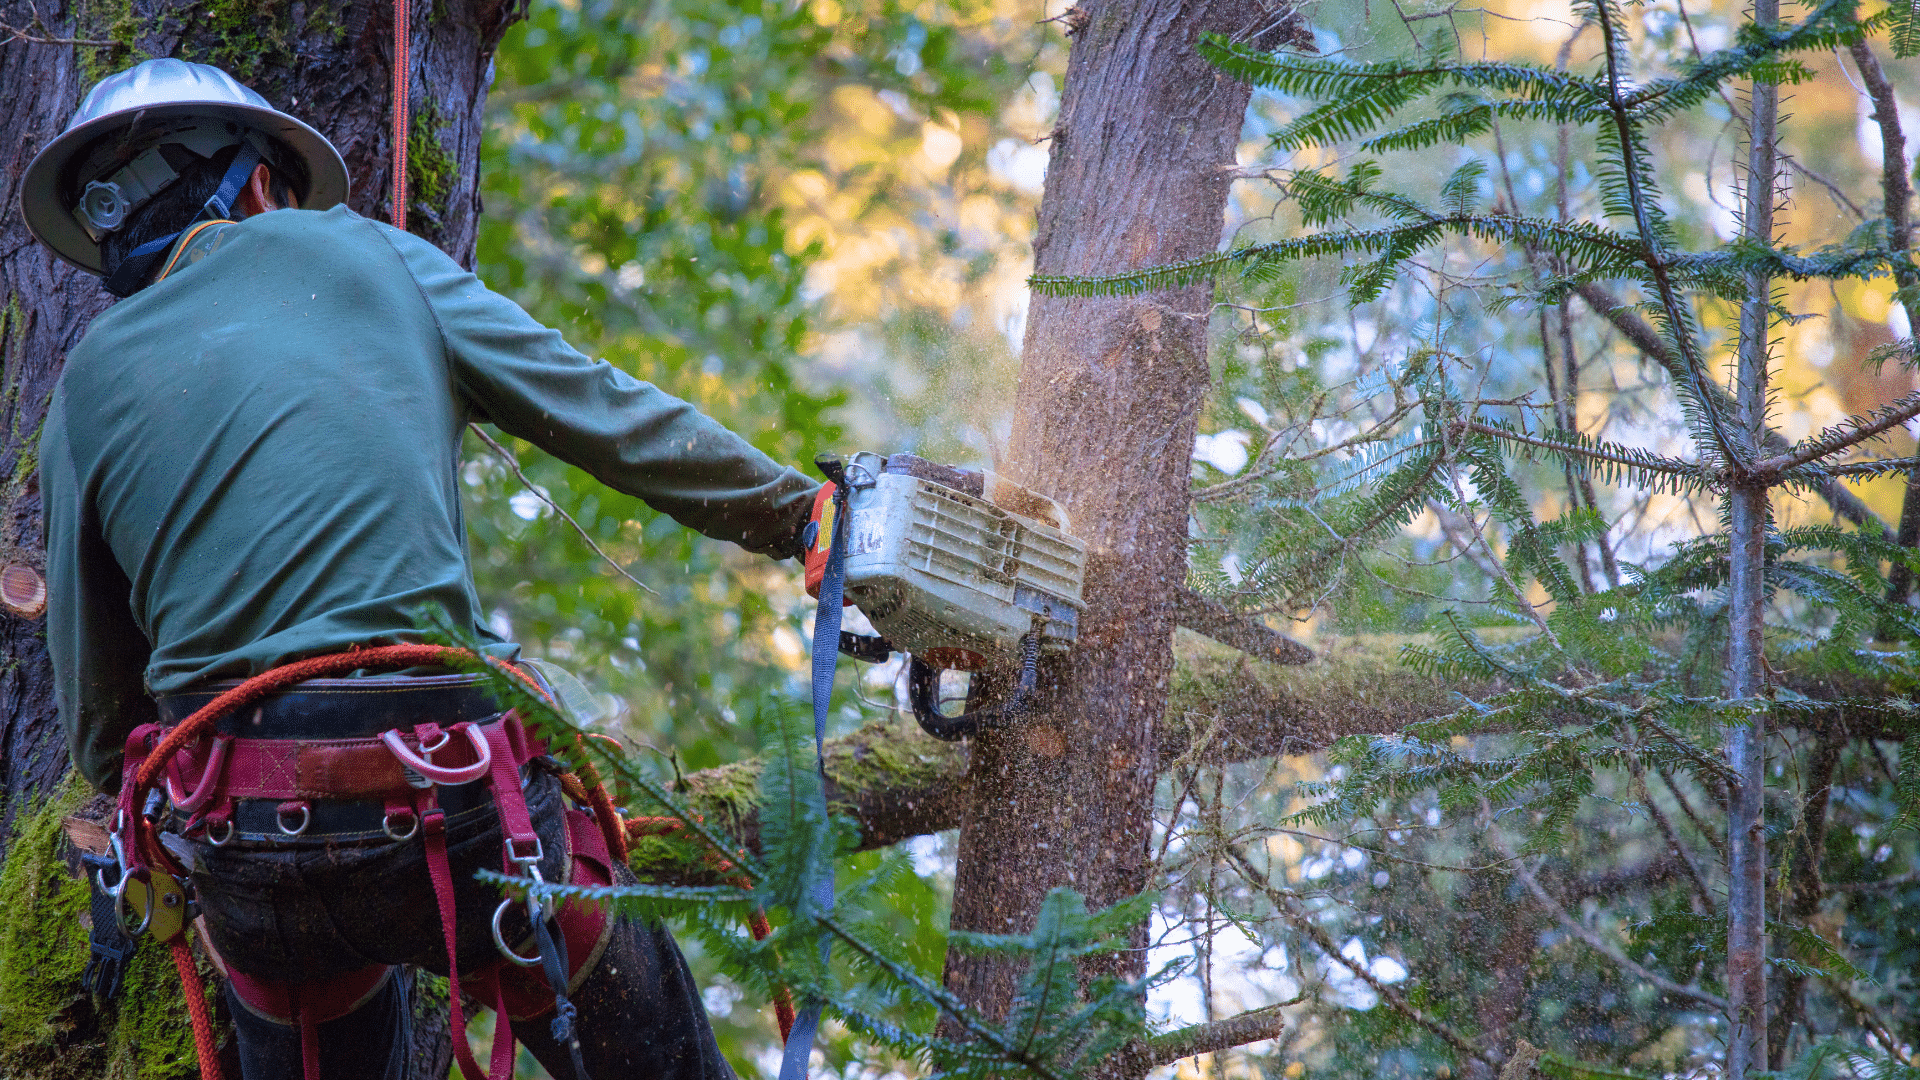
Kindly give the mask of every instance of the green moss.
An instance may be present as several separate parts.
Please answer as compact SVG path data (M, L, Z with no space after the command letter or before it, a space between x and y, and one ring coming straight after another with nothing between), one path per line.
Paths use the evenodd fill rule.
M293 44L294 33L289 0L203 0L194 21L199 32L182 45L190 48L195 41L206 43L193 58L221 68L242 82L251 85L265 72L284 70L291 67L295 58Z
M852 733L827 741L826 773L836 789L833 808L837 814L854 810L857 798L871 792L923 789L957 781L966 772L966 751L958 744L937 741L912 724L873 722ZM758 784L762 764L757 758L701 771L686 777L680 794L686 805L722 833L752 839L757 836ZM640 839L630 850L630 866L644 878L667 880L705 879L711 872L700 847L677 838L648 838Z
M121 998L101 1009L80 988L79 979L89 957L87 922L90 886L70 872L61 819L85 802L90 792L75 773L35 815L22 821L0 871L0 894L9 900L0 910L0 1076L22 1080L63 1080L68 1077L185 1078L198 1073L190 1025L176 972L167 949L144 941L129 968Z
M136 36L142 27L133 10L131 0L85 0L74 7L76 38L117 42L113 47L82 47L77 49L85 88L100 80L150 58L148 54L135 46Z
M9 495L23 490L28 480L38 470L38 448L44 427L45 418L44 414L32 434L23 440L16 439L16 444L20 446L19 456L8 487Z
M458 166L443 144L437 132L446 125L438 106L429 101L423 108L411 113L409 117L407 178L409 189L408 221L410 230L420 232L437 228L445 215L458 175ZM425 206L430 213L422 213L420 206Z
M56 796L34 815L22 821L0 872L0 894L8 900L0 909L0 1064L26 1048L55 1046L60 1021L75 999L78 979L90 953L84 928L89 898L88 886L68 870L61 819L85 801L88 791L77 775L71 775Z
M951 781L965 771L966 754L959 744L937 741L913 724L872 722L845 738L832 741L828 746L826 770L828 776L847 796L876 791L920 788Z
M199 1071L191 1023L178 975L167 947L144 941L129 970L107 1043L111 1057L105 1074L112 1080L151 1080L198 1077ZM211 1009L217 983L211 964L202 959L197 964Z

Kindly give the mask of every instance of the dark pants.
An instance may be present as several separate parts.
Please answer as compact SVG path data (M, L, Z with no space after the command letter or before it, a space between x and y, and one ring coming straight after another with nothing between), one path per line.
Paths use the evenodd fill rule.
M445 975L448 969L444 937L421 838L404 841L349 845L316 843L196 845L195 883L213 945L229 965L256 979L298 984L327 979L376 964L417 967ZM733 1080L732 1070L719 1053L696 986L677 947L663 927L616 920L605 950L571 995L587 1073L594 1080ZM411 978L399 971L353 1013L319 1025L321 1074L329 1080L403 1080L406 1070ZM490 806L447 822L448 856L454 879L457 960L465 973L499 960L489 925L502 893L472 877L477 869L499 870L503 846L497 817ZM233 1001L245 1080L288 1080L302 1075L299 1029L261 1017ZM540 773L525 792L545 856L540 872L549 881L567 880L565 832L557 780ZM549 1014L514 1024L514 1033L558 1080L573 1076L567 1053L549 1035ZM523 941L529 926L517 904L504 927L508 942ZM614 868L619 881L633 881L625 867Z

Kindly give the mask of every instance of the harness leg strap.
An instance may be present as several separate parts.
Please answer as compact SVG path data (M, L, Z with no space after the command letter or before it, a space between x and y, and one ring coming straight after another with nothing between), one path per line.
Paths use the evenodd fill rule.
M466 1020L461 990L457 950L453 883L446 846L444 813L435 805L430 791L422 794L415 811L423 839L429 872L443 929L448 962L451 1041L458 1063L470 1080L486 1077L501 1080L498 1074L482 1073L465 1036ZM495 1037L495 1060L499 1057L498 1049L503 1041L511 1042L510 1026L504 1014L499 1019Z

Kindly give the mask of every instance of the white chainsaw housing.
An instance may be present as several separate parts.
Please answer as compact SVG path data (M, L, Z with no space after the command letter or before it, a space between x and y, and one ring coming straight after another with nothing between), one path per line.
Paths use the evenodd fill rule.
M959 649L990 659L1016 656L1023 636L1037 632L1042 651L1060 651L1076 640L1086 555L1085 544L1062 530L954 488L903 473L883 471L880 456L862 452L847 465L849 523L845 593L895 649L921 655ZM1018 491L1023 509L1052 503L1023 490ZM1052 518L1063 523L1066 516L1053 505Z

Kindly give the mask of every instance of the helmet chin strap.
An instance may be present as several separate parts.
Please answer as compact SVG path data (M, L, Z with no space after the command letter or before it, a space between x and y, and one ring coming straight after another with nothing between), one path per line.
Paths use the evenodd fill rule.
M125 298L142 289L158 263L186 228L141 245L128 254L114 271L103 283L103 287L116 297ZM261 160L260 152L248 141L243 143L213 196L208 199L199 215L187 227L203 219L211 220L229 217L234 201Z

